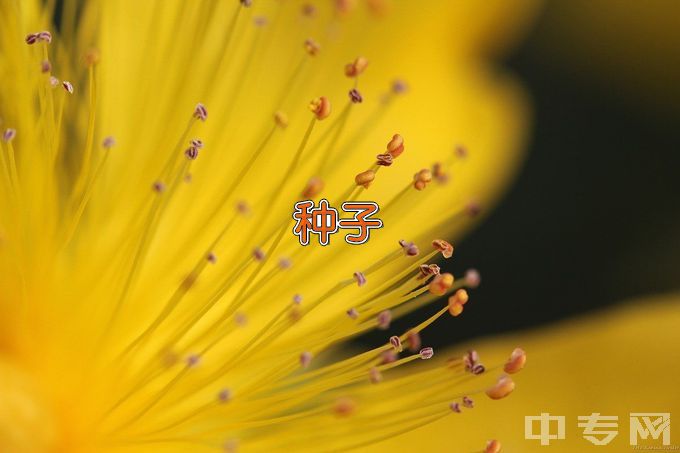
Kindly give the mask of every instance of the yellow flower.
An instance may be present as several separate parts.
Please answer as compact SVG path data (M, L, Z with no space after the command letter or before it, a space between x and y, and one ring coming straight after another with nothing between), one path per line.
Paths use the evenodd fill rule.
M456 280L444 275L426 284L436 267L419 268L453 249L444 242L429 243L439 235L460 233L480 207L488 209L517 166L526 125L525 102L513 80L492 73L482 56L522 28L508 16L529 17L534 1L519 2L512 12L500 1L487 4L439 2L425 9L416 3L338 1L334 8L279 1L140 2L131 0L42 2L0 2L0 183L0 368L0 445L3 451L194 450L242 447L247 451L342 449L394 435L451 413L448 403L469 393L475 360L434 368L413 366L403 376L390 370L433 355L431 349L415 347L415 333L449 311L459 315L467 298L454 292L452 305L408 332L386 332L386 344L352 357L336 346L373 327L388 329L390 319L436 299L436 295L474 284L474 272ZM342 244L341 237L328 247L301 247L292 233L291 207L304 194L336 203L357 197L379 202L384 225L362 246ZM402 342L413 350L392 363L390 356ZM505 380L492 395L503 396L512 386ZM53 17L60 31L49 31Z
M505 451L538 452L546 451L563 452L588 451L619 452L631 449L629 431L629 414L644 412L671 413L671 431L675 414L680 410L680 397L677 391L677 377L680 372L680 354L677 347L680 318L680 295L670 294L631 301L622 307L529 332L474 342L485 360L500 361L507 352L507 344L519 344L531 353L531 361L518 380L524 391L516 392L510 400L494 403L492 408L483 400L474 410L468 411L454 424L449 418L402 437L373 446L371 451L411 451L416 448L425 451L440 451L455 438L456 451L479 451L479 436L495 437L501 440ZM524 416L537 416L543 413L565 417L565 440L551 440L549 447L540 445L540 440L525 440L524 435ZM578 428L578 417L598 413L604 416L618 416L618 435L606 445L595 446L583 437L583 428ZM661 440L640 440L640 445L661 446ZM552 422L552 434L556 433L556 422ZM540 433L536 422L534 433Z

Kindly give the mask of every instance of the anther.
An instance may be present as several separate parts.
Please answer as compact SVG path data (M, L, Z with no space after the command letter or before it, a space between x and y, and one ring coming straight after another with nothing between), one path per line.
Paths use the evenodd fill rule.
M345 68L345 74L347 77L354 78L362 74L368 65L368 61L365 57L359 56L353 62L346 65Z
M466 271L464 278L465 282L468 287L473 289L478 287L481 281L481 277L479 273L476 269L470 269Z
M454 149L454 154L459 158L465 158L468 156L468 152L466 148L462 145L456 145Z
M217 262L217 257L214 252L209 252L206 257L206 259L209 263L214 264Z
M354 88L350 90L348 94L351 101L353 103L358 104L356 103L361 103L363 101L363 97L357 89Z
M410 352L415 352L419 350L421 348L422 344L421 340L420 335L417 331L409 331L407 335L408 348Z
M388 143L386 148L388 153L394 158L396 158L403 153L404 149L404 140L402 136L398 134L394 134L392 138Z
M454 279L453 275L449 273L445 273L443 274L435 275L435 276L429 285L429 292L435 295L441 296L445 294L451 287L453 285Z
M383 153L385 154L378 154L376 157L377 161L376 162L377 165L386 167L391 166L394 160L393 156L392 155L388 153Z
M116 145L116 141L114 137L110 136L108 136L103 139L102 143L102 147L107 150L110 149Z
M268 24L268 20L266 16L257 16L253 18L253 24L257 27L261 28L267 25Z
M395 352L402 352L403 350L403 346L401 340L399 336L394 336L390 337L389 341L393 348Z
M302 192L302 196L305 198L310 199L314 198L321 193L324 188L324 183L322 179L318 177L311 177L308 181L305 187Z
M307 351L306 351L301 354L299 359L300 363L303 368L307 368L311 362L312 358L313 357L311 352Z
M353 273L353 277L359 287L365 285L367 281L365 276L362 272L358 271Z
M485 392L488 397L495 400L504 398L510 394L514 389L515 385L512 379L506 375L502 375L498 380L492 387L488 388Z
M474 201L469 201L465 207L465 211L468 216L473 217L474 217L480 214L481 210L481 206L478 202Z
M449 297L448 302L449 311L452 316L456 316L460 315L463 311L464 306L469 299L468 293L463 289L458 289L454 294Z
M241 5L244 7L251 7L252 5L252 0L240 0Z
M395 362L397 359L397 353L392 349L384 351L380 354L381 364L389 364Z
M384 310L377 315L377 327L382 330L386 330L389 328L392 318L392 314L390 310Z
M89 49L85 55L85 61L88 66L93 66L99 63L100 59L100 54L98 50L96 49Z
M355 182L357 186L362 186L367 189L375 178L375 172L372 170L367 170L360 173L355 176Z
M391 89L391 91L395 94L403 94L407 92L408 90L408 86L406 82L400 79L397 79L392 82Z
M189 143L190 143L191 146L198 149L202 149L204 147L204 143L200 139L194 138L195 139L191 139Z
M515 348L512 353L510 357L504 366L504 371L509 374L513 374L519 372L524 366L526 362L526 355L525 351L520 348Z
M232 393L230 389L223 389L218 393L217 398L220 403L225 403L231 400L232 396Z
M484 453L500 453L501 449L501 444L498 440L492 439L494 440L488 440L485 448Z
M478 363L473 366L472 367L470 371L473 375L480 375L484 373L485 371L485 367L483 364L479 363Z
M419 250L417 246L412 242L408 242L404 240L399 240L399 244L402 248L404 252L407 256L416 256L419 254Z
M474 408L474 401L470 398L467 396L463 396L462 400L463 404L466 408Z
M69 94L73 94L74 90L74 88L72 84L68 81L63 81L62 84L62 86L66 92L67 91Z
M11 128L7 128L3 133L2 138L5 143L9 143L9 142L13 141L16 136L16 129Z
M188 290L192 287L193 287L197 279L197 277L196 273L192 272L190 272L183 280L181 285L184 290Z
M419 353L421 359L426 360L432 358L434 354L433 348L429 347L427 347L420 350Z
M278 267L282 270L286 270L291 268L292 266L292 261L290 258L284 257L278 260Z
M152 184L152 188L155 192L160 193L164 192L166 187L164 183L160 181L157 181Z
M373 367L369 370L369 379L371 383L376 384L382 381L383 379L381 372L377 369L377 368Z
M479 356L476 350L469 350L463 358L463 362L467 371L471 371L473 367L477 364L479 360Z
M206 107L202 103L198 103L195 107L193 114L193 117L200 120L201 121L205 122L207 118L208 114Z
M282 111L278 111L274 113L274 120L276 125L282 129L285 129L288 125L288 119L287 115L283 112Z
M187 367L192 368L197 366L200 362L200 356L196 354L190 354L186 359L186 363Z
M417 278L420 279L424 279L434 275L439 275L440 273L440 267L436 264L423 264L419 266L419 271L421 275Z
M428 169L422 169L414 175L414 183L413 185L415 189L420 191L425 189L427 185L432 181L432 172Z
M316 14L316 7L312 4L309 3L305 3L302 7L302 12L303 16L310 17L314 17Z
M251 210L249 205L246 201L242 200L239 200L236 204L236 211L240 214L246 216L250 214Z
M49 81L52 88L56 88L59 84L60 83L59 79L51 75Z
M453 402L449 404L450 409L454 412L457 413L461 413L462 411L458 402Z
M322 96L312 100L309 105L309 109L313 112L318 120L322 120L326 118L330 115L331 111L331 106L330 102L327 97Z
M337 416L342 417L348 416L352 414L356 408L356 403L351 399L347 397L343 397L338 399L335 403L333 407L333 411Z
M52 36L50 32L48 31L42 31L38 33L37 32L38 41L45 42L49 44L52 40Z
M252 255L255 260L261 262L265 259L266 255L264 251L260 248L256 247L253 251Z
M193 146L192 146L185 150L185 156L190 160L196 160L198 156L199 152L199 149Z
M295 294L292 298L292 300L295 305L299 305L301 304L303 299L301 294Z
M349 318L353 320L354 320L358 319L359 315L359 312L354 308L350 308L346 313Z
M440 239L435 239L437 240L433 240L432 245L435 249L442 252L442 256L447 259L451 257L453 253L454 249L452 245L448 242L444 240Z
M437 182L441 184L445 184L449 180L449 176L446 172L443 165L439 162L435 162L432 168L432 172L433 176Z
M50 72L52 67L51 64L49 60L43 60L41 63L41 71L42 73L46 73Z
M28 45L32 45L36 43L38 40L38 34L34 33L31 33L26 36L25 41Z
M307 54L311 56L315 56L319 53L320 49L320 45L317 42L310 38L307 38L304 42L304 47Z
M241 327L245 326L248 322L248 318L244 313L240 312L236 312L234 315L234 320L235 324Z

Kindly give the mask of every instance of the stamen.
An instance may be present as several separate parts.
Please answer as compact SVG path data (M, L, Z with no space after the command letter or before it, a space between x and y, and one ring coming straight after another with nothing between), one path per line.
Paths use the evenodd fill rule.
M68 81L63 81L62 84L63 89L70 94L73 94L74 92L74 88L72 84Z
M43 60L41 63L41 72L45 74L50 72L52 68L51 64L49 60Z
M304 351L300 356L300 363L303 368L307 368L311 362L313 357L311 352L307 351Z
M430 282L429 289L430 293L439 296L444 295L451 287L453 285L454 279L453 275L449 273L445 273L443 274L435 275L434 279Z
M59 79L53 76L50 76L49 81L50 85L52 88L56 88L59 84L60 83Z
M350 90L348 94L350 99L352 103L358 104L363 102L363 98L359 91L355 88L354 88Z
M391 166L394 160L393 156L392 155L388 153L383 153L385 154L378 154L376 157L377 161L376 164L380 166Z
M450 409L454 412L457 413L461 413L462 411L458 402L453 402L449 404Z
M157 181L153 183L152 188L155 192L159 193L163 193L165 191L166 187L164 183L160 181Z
M108 136L103 139L102 143L102 147L107 150L108 150L115 146L116 142L115 138L111 136Z
M377 315L377 327L382 330L386 330L389 328L392 318L392 314L390 310L384 310Z
M462 400L463 404L466 408L474 408L474 401L470 398L467 396L463 396Z
M512 379L508 375L503 375L497 380L496 384L486 390L485 392L488 397L495 400L504 398L510 394L514 389L515 385Z
M418 332L414 331L409 331L407 335L407 337L408 347L409 351L414 352L418 351L421 347L422 343L421 340L420 335Z
M310 178L302 192L302 196L307 199L312 199L321 193L324 187L324 183L322 179L317 177Z
M510 357L504 366L504 371L509 374L513 374L519 372L524 366L526 362L526 355L525 351L520 348L515 348Z
M453 254L454 249L452 245L446 241L441 239L437 239L432 242L432 246L437 250L442 252L442 256L446 259L451 258Z
M253 257L256 261L263 262L266 257L266 253L261 248L257 247L253 250Z
M449 297L448 302L448 306L450 314L455 317L460 315L463 311L464 307L463 307L467 302L469 298L467 292L463 289L458 289L454 294Z
M186 363L187 367L192 368L196 367L200 362L200 356L196 354L190 354L186 359Z
M442 163L438 162L434 162L432 169L432 173L436 181L441 184L446 184L449 180L449 176L446 172Z
M369 379L371 383L376 384L382 381L383 377L380 371L376 367L372 367L369 371Z
M310 38L307 38L303 43L305 50L309 56L315 56L319 53L320 49L320 45L317 42Z
M462 145L456 145L454 149L454 154L459 158L465 158L468 156L468 152L466 148Z
M406 82L400 79L397 79L392 82L391 91L395 94L403 94L407 92L408 90L408 86Z
M16 135L16 129L11 128L7 128L3 133L2 138L5 143L9 143L15 139Z
M223 389L219 392L217 397L219 402L221 403L225 403L231 400L232 394L231 390L226 388L224 389Z
M346 312L350 319L354 320L358 319L359 315L359 313L355 308L351 308Z
M198 103L195 108L194 110L193 117L203 122L207 120L208 113L206 108L202 103Z
M217 262L217 257L214 252L209 252L206 258L209 263L214 264Z
M389 340L390 343L396 352L398 353L403 351L403 346L401 340L399 336L391 336Z
M344 417L348 416L352 414L356 408L356 403L351 399L347 397L344 397L337 400L333 407L333 411L336 415L340 417Z
M477 288L481 282L481 277L479 273L476 269L470 269L466 271L464 278L466 285L470 288Z
M309 109L315 114L317 120L322 120L326 118L330 115L331 111L331 106L330 102L327 97L322 96L312 100L309 105Z
M488 440L485 448L484 453L499 453L501 450L501 443L497 440L493 439L495 440Z
M363 73L368 65L368 60L364 57L359 56L353 62L346 65L345 68L345 74L347 77L354 78L358 77L359 75Z
M404 151L404 140L402 136L398 134L394 134L390 141L387 145L387 152L395 159L401 155Z
M285 129L288 125L288 118L287 116L284 112L280 111L276 111L274 115L274 120L276 125L282 129Z
M417 246L412 242L408 242L404 240L399 240L399 244L402 248L407 256L416 256L419 254L419 250Z
M366 284L367 281L365 276L362 272L358 271L353 274L353 277L357 283L358 286L360 287Z
M364 187L366 190L370 186L371 182L375 180L375 171L371 170L367 170L356 175L355 180L356 185Z
M414 175L414 183L413 185L416 190L421 191L425 189L427 185L432 181L432 172L428 169L422 169Z
M481 210L481 206L478 202L474 201L469 201L465 208L465 210L466 214L471 217L474 217L480 214Z
M440 274L440 267L436 264L423 264L419 266L420 277L419 275L418 279L425 279L431 276L435 275L435 276Z
M432 358L434 354L433 348L429 347L428 347L421 349L419 353L421 359L426 360Z
M301 304L303 299L301 294L295 294L292 299L294 304L299 305Z

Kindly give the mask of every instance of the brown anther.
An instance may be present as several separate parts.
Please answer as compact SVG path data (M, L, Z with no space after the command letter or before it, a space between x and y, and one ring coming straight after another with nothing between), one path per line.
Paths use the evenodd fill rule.
M276 125L281 128L284 129L288 126L288 119L287 115L283 112L282 111L278 111L274 113L274 120Z
M350 308L346 313L350 319L354 320L358 319L359 315L359 312L354 308Z
M512 379L506 375L502 375L498 380L492 387L488 388L485 392L488 397L495 400L504 398L510 394L514 389L515 385Z
M501 444L498 440L492 439L494 440L488 440L485 448L484 453L500 453L501 449Z
M303 368L307 368L311 362L311 361L313 357L311 352L307 351L306 351L301 354L299 359L300 363Z
M448 302L449 311L452 316L456 316L460 315L463 311L464 306L469 299L468 293L463 289L459 289L453 294L449 297Z
M314 17L316 14L316 8L313 4L307 3L305 3L302 7L302 12L303 16L308 17Z
M392 138L388 143L386 149L389 154L394 158L396 158L402 154L404 150L404 141L403 137L399 134L394 134Z
M297 322L300 318L301 320L303 314L302 311L301 307L298 305L293 305L290 309L289 314L289 319L293 322Z
M50 72L52 67L50 61L48 60L43 60L41 63L41 72L44 73L48 73Z
M11 128L7 128L3 133L2 136L2 140L6 143L13 141L16 136L16 129Z
M406 82L400 79L397 79L392 82L391 89L392 93L397 94L403 94L407 92L408 90L408 86Z
M377 368L373 367L369 370L369 379L371 383L376 384L382 381L383 379L381 372Z
M252 255L255 260L260 262L264 261L264 260L266 256L265 251L258 247L256 247L253 251Z
M397 359L397 354L395 350L389 349L391 350L383 351L380 356L381 364L387 364L395 362Z
M515 348L512 353L510 357L504 366L504 371L509 374L513 374L519 372L524 366L526 362L526 355L525 351L520 348Z
M415 189L420 191L425 189L428 183L432 182L432 172L428 169L422 169L414 175L414 183L413 185Z
M107 150L110 149L116 145L116 143L115 138L111 136L108 136L103 139L102 143L102 147Z
M484 373L485 371L485 367L483 364L479 363L478 363L474 365L473 365L470 370L471 374L476 375L480 375Z
M303 298L301 294L295 294L294 296L293 294L292 300L295 305L300 305L302 302Z
M419 266L419 271L421 275L417 278L420 279L424 279L434 275L439 275L440 273L440 267L436 264L423 264Z
M394 160L393 156L392 155L388 153L383 153L385 154L378 154L376 157L377 161L376 162L377 165L386 167L391 166Z
M386 330L389 328L392 318L392 314L390 310L384 310L377 315L377 327L382 330Z
M456 145L454 149L454 154L459 158L465 158L468 156L468 152L466 148L462 145Z
M351 63L350 63L345 66L345 74L347 77L354 78L358 76L363 73L368 65L368 61L365 57L359 56Z
M417 246L412 242L408 242L404 240L399 240L399 244L402 248L404 252L407 256L416 256L419 254L419 250Z
M474 201L469 201L465 207L465 211L468 216L473 217L474 217L480 214L481 210L481 206L478 202Z
M467 396L463 396L462 401L463 405L467 408L474 408L474 401L470 398Z
M348 95L352 103L356 103L355 104L363 102L363 98L361 94L357 89L354 88L349 91Z
M435 239L437 240L433 240L432 245L435 249L441 252L443 257L447 259L452 257L454 248L450 243L444 240L440 239Z
M375 172L372 170L367 170L360 173L355 176L355 182L357 186L362 186L367 189L375 178Z
M252 0L240 0L240 4L244 7L251 7L252 5Z
M451 287L453 285L454 279L453 275L449 273L445 273L443 274L435 275L435 276L429 285L429 292L435 295L441 296L445 294Z
M248 318L244 313L240 312L236 312L234 315L234 320L235 324L241 327L245 326L248 322Z
M461 413L462 411L458 402L453 402L449 404L450 409L454 412L457 413Z
M217 398L220 403L225 403L230 401L232 396L230 389L223 389L218 393Z
M443 184L449 181L449 176L446 172L443 165L439 162L434 162L432 169L432 173L434 178L438 183Z
M206 259L209 263L214 264L217 262L217 257L215 253L214 252L210 252L206 255Z
M311 177L308 181L305 187L302 192L302 197L307 198L305 199L310 199L314 198L319 195L324 188L324 182L321 178L317 177Z
M268 24L268 20L266 16L255 16L253 19L253 24L257 27L261 28L267 25Z
M198 156L199 152L198 148L192 146L185 150L185 156L190 160L196 160Z
M93 48L87 51L84 58L85 59L85 63L89 66L93 66L99 63L100 59L100 54L98 50Z
M304 48L308 55L312 56L316 56L319 52L321 48L319 44L311 38L307 38L304 42Z
M338 399L335 403L333 407L333 411L337 416L342 417L349 416L355 411L356 407L356 403L351 399L347 397L343 397Z
M309 105L309 109L313 112L318 120L322 120L326 118L330 115L331 111L331 106L330 102L327 97L321 96L311 101Z
M419 353L421 359L426 360L432 358L434 354L433 348L429 347L427 347L420 350Z
M399 336L394 336L390 337L389 341L393 348L395 352L402 352L403 348L403 346L401 340Z
M35 44L38 40L38 34L36 33L31 33L26 36L25 41L28 45L31 45Z
M157 181L152 184L152 188L155 192L160 193L164 192L166 187L164 183L160 181Z
M422 344L419 332L413 331L409 331L407 335L408 348L410 352L415 352L417 351L421 348Z
M59 84L60 83L59 79L53 76L50 76L49 80L51 88L56 88Z
M197 366L200 362L201 359L199 355L195 354L190 354L186 359L186 364L188 368L193 368Z
M208 113L206 108L202 103L198 103L195 107L193 114L193 117L201 121L205 122L207 119Z
M466 285L470 288L477 288L481 282L481 277L479 273L476 269L470 269L466 271L464 278Z
M193 287L197 279L197 275L193 272L190 272L184 279L181 284L182 288L186 291Z
M52 39L52 34L48 31L42 31L38 33L37 32L37 37L38 41L42 42L51 43Z
M73 94L74 92L74 88L72 84L68 81L63 81L62 84L63 89L70 94Z
M476 350L469 350L463 358L463 362L467 371L471 371L473 367L477 364L479 360L479 356Z
M198 149L202 149L204 147L204 143L200 139L194 138L189 141L190 145Z
M353 273L353 277L359 287L365 285L367 281L365 276L362 272L358 271Z
M239 200L236 204L236 211L240 214L246 216L250 214L251 210L249 205L246 201L242 200Z
M282 270L286 270L291 268L293 264L291 259L286 257L282 257L278 262L278 267Z

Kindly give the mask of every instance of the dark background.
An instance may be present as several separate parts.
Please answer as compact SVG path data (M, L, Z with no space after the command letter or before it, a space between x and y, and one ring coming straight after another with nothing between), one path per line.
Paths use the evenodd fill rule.
M438 322L423 332L424 342L434 346L453 343L468 338L535 326L625 302L630 298L680 289L680 120L675 110L663 105L637 104L622 90L583 75L584 66L556 65L549 49L550 11L543 13L524 41L506 59L502 66L518 75L533 99L534 119L527 160L510 191L483 223L457 245L454 258L445 266L461 276L467 267L476 267L482 274L482 285L472 292L461 322ZM392 324L395 332L402 332L438 309L431 306ZM384 333L373 333L364 341L384 341Z

